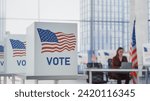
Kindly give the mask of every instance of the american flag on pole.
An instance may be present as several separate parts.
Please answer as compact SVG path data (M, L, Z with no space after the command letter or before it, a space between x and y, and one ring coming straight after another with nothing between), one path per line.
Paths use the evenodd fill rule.
M0 59L3 59L4 57L4 46L0 45Z
M20 56L18 57L26 56L26 42L23 42L19 40L10 39L10 41L13 51L13 57L17 57Z
M76 44L76 39L75 34L71 33L72 34L66 34L62 32L53 32L49 30L45 30L40 28L37 28L38 33L40 37L42 47L41 49L41 53L50 52L61 52L66 50L67 51L71 51L75 50Z
M136 38L135 25L136 21L134 19L134 22L132 34L130 46L129 52L130 54L130 62L132 62L132 68L137 68L138 66L138 62L137 53L136 42ZM134 85L135 84L137 83L137 76L136 72L132 72L131 74Z

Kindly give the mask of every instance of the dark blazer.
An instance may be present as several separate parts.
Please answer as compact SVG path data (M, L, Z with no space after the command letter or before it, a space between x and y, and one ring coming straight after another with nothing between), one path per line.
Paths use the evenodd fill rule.
M114 79L121 80L125 80L130 79L129 73L123 72L112 72L111 74L111 78ZM128 62L126 57L124 55L121 62L119 58L120 57L115 56L114 58L113 56L112 63L112 67L113 69L117 69L121 67L121 63L124 62Z
M116 69L120 68L122 62L128 62L127 58L124 56L123 57L121 62L119 58L120 57L115 56L114 58L113 56L112 63L112 68Z

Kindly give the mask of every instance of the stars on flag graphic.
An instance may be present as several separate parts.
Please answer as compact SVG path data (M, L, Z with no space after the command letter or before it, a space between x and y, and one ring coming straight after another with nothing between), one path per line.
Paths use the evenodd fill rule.
M0 45L0 59L3 59L4 57L4 46Z
M10 39L10 41L13 51L13 57L19 57L26 56L26 42L23 42L19 40Z

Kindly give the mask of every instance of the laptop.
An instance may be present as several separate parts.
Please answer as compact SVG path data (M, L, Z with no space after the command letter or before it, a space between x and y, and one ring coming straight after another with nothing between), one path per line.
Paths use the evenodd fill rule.
M122 62L121 67L119 68L124 69L132 69L132 63L130 62Z

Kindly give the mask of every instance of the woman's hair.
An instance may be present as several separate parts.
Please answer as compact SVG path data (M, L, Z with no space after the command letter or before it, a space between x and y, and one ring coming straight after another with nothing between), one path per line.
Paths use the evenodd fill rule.
M116 54L116 58L119 54L117 53L121 50L125 50L121 47L120 46L117 50Z

